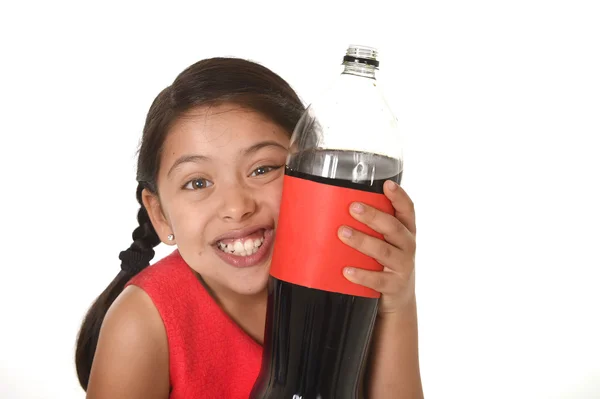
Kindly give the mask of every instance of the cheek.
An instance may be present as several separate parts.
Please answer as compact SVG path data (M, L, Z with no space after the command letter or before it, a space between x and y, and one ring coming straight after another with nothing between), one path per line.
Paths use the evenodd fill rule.
M208 204L203 203L197 203L192 200L183 198L180 198L171 204L169 215L172 228L176 237L179 237L178 243L189 241L197 242L202 238L207 222L207 216L211 212L206 209Z
M274 181L262 190L260 195L263 197L263 201L270 210L276 223L278 219L281 201L281 197L283 186L283 177L282 177Z

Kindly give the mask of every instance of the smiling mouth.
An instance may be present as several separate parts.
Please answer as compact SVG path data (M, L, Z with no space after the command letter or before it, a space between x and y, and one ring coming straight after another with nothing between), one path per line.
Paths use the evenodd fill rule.
M251 255L256 253L263 244L264 240L265 229L260 229L246 236L233 239L224 239L216 242L216 247L222 252L242 257Z

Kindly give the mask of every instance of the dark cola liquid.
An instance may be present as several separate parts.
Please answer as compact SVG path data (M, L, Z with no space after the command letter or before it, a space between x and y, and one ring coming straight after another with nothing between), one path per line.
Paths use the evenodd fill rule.
M364 376L374 323L377 315L378 299L354 296L307 288L270 277L262 369L251 394L250 399L352 399L363 398L365 389ZM400 184L403 165L397 160L373 154L339 151L311 151L298 154L288 160L287 175L322 183L379 193L383 193L383 183L390 178Z

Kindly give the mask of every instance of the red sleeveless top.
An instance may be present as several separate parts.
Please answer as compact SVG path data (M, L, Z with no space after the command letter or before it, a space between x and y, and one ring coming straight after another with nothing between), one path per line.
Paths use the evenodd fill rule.
M168 341L170 382L171 388L170 399L247 399L260 370L262 355L262 347L249 336L220 308L176 250L171 254L144 270L130 281L127 285L134 285L142 289L150 296L160 315L164 324Z

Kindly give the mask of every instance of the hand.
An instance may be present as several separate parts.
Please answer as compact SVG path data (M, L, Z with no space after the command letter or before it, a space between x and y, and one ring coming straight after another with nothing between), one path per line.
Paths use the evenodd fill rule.
M415 270L416 230L414 204L403 189L393 181L387 181L384 186L384 193L391 202L396 214L391 215L361 203L353 203L350 208L350 212L353 217L384 236L384 240L379 239L355 230L347 226L342 226L337 233L343 242L378 261L383 267L383 271L370 271L353 267L344 268L344 275L350 281L378 291L382 294L379 309L379 316L401 312L415 300Z

